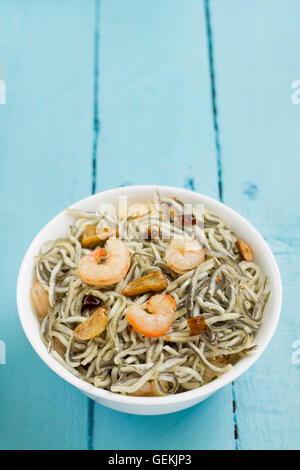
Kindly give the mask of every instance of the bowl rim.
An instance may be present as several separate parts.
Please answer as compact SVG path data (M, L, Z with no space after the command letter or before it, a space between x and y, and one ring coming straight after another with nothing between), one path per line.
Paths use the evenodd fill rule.
M48 227L65 213L65 209L52 218L38 233L34 238L27 249L21 264L18 275L16 292L18 312L21 323L26 336L35 351L44 362L59 376L79 389L93 399L101 399L115 403L148 407L186 402L206 397L236 379L253 365L263 353L269 344L276 330L280 316L282 303L282 283L279 269L275 258L269 246L257 229L245 218L232 208L213 198L197 192L175 186L157 185L132 185L102 191L73 203L69 208L73 208L81 203L88 202L102 194L116 196L124 191L141 193L149 189L167 192L176 190L187 195L198 196L201 202L214 204L222 211L228 212L241 220L244 225L254 233L265 250L273 271L277 300L272 313L272 319L266 333L264 343L259 347L258 351L247 357L248 362L242 367L233 366L231 370L210 382L195 389L176 394L159 397L140 397L123 395L99 388L74 375L49 354L45 346L40 339L40 343L36 342L26 322L26 313L23 307L23 282L28 274L27 265L34 255L32 253L37 241L43 233L47 231Z

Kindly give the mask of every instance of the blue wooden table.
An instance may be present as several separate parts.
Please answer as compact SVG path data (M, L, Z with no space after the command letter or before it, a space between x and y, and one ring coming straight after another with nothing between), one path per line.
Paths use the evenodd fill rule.
M292 343L300 337L299 285L300 237L299 147L300 107L292 102L292 82L300 78L300 4L297 0L116 0L0 0L0 79L6 84L6 104L0 104L0 194L1 198L0 289L0 339L6 346L6 364L0 364L0 448L8 449L300 449L300 368L292 363ZM21 260L34 235L52 217L68 205L94 192L129 184L166 184L189 188L222 200L245 216L261 231L276 255L284 282L284 302L280 324L271 345L256 364L233 384L225 387L204 402L186 411L159 417L132 416L113 411L96 404L58 377L42 363L27 341L18 320L15 298L16 277Z

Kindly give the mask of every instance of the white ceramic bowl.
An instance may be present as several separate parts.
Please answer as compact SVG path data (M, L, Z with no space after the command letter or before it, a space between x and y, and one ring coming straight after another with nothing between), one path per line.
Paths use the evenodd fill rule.
M150 415L170 413L187 408L205 399L220 388L234 380L249 368L261 355L270 341L275 331L280 315L282 296L282 290L280 274L276 261L269 247L263 238L249 222L232 209L213 199L198 193L175 187L161 186L156 186L162 195L174 196L186 203L204 203L205 207L223 217L237 234L253 248L256 262L269 277L272 292L263 323L256 337L258 348L256 352L238 362L231 371L216 379L208 384L193 390L166 397L142 397L124 396L100 389L74 376L47 353L46 349L40 338L40 327L32 307L30 296L30 288L32 283L34 270L34 256L37 255L43 242L66 234L68 226L72 220L68 214L64 211L51 220L39 233L32 242L25 255L19 273L17 288L17 301L20 319L24 330L32 346L41 358L51 369L68 382L75 386L92 399L108 407L127 413ZM94 210L102 203L116 203L119 196L126 195L129 202L143 202L152 198L154 186L128 186L107 191L91 196L76 203L71 207L84 210Z

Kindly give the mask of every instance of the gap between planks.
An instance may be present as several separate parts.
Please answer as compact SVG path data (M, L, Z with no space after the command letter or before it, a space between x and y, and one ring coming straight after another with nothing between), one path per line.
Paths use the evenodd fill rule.
M93 85L94 89L93 118L93 137L92 160L92 184L91 193L95 194L96 190L97 168L97 154L100 131L100 124L98 104L99 88L99 58L100 36L100 14L101 0L95 0L95 15L94 38L94 80ZM88 450L93 450L94 446L94 416L95 404L94 400L88 398L88 416L87 439L87 446Z
M95 18L94 41L94 95L93 118L93 139L92 162L92 187L91 191L94 195L96 191L97 165L97 156L98 144L100 132L100 125L98 104L99 88L99 58L100 36L100 14L101 0L95 0Z
M209 68L211 87L211 94L212 108L214 131L217 161L218 183L218 192L220 201L223 202L223 177L221 153L221 148L219 132L217 100L214 59L213 37L210 8L210 0L204 0L205 15L207 39L209 63ZM235 450L239 450L239 443L238 426L236 408L237 410L237 402L234 383L234 380L232 383L232 398L233 420L233 434L235 442Z
M213 36L212 31L210 11L209 0L204 0L205 14L206 27L208 50L211 90L212 110L214 131L217 161L218 183L218 192L220 201L223 202L223 178L221 155L221 149L219 135L218 115L217 106L216 94L215 73L214 67L213 44Z

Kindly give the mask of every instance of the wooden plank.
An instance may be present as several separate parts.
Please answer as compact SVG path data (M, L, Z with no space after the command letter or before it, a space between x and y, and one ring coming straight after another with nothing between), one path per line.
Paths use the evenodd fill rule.
M99 105L101 126L98 160L98 189L104 189L127 184L169 184L191 187L212 196L217 196L215 153L212 120L206 37L203 4L194 0L189 1L189 8L180 0L153 1L149 0L116 0L112 2L105 0L101 2L100 55L99 63L100 73Z
M194 407L175 413L157 416L140 416L121 413L96 405L95 410L95 417L94 448L114 450L135 449L139 450L148 449L161 450L202 449L206 450L223 449L232 449L234 445L233 438L231 395L231 386L229 385Z
M153 1L146 0L114 1L102 0L100 13L99 86L100 138L97 157L97 190L128 184L167 184L187 187L217 197L218 192L217 171L210 94L210 86L204 11L202 2L190 1L187 9L185 2L175 0ZM154 417L126 415L95 405L94 449L207 449L234 448L231 387L228 386L195 408L175 414Z
M3 222L1 230L0 257L5 261L0 264L1 340L5 341L7 350L7 365L0 365L1 427L0 447L4 449L78 449L87 447L87 398L77 390L59 378L42 363L29 344L23 332L18 318L15 297L17 271L27 247L38 230L53 216L71 203L89 194L91 185L93 90L94 1L43 2L29 0L2 2L0 21L0 50L5 72L4 76L7 88L6 105L0 105L0 138L1 218Z
M299 403L300 371L291 363L292 341L300 338L299 317L299 280L300 233L299 216L300 199L299 190L299 157L298 144L300 107L291 102L291 83L299 78L300 50L295 46L300 40L299 22L300 18L300 4L295 0L287 2L278 0L246 1L230 0L224 3L213 0L211 6L215 59L215 67L222 157L224 201L249 219L264 235L276 255L282 275L285 296L280 324L271 345L255 366L235 382L237 405L236 415L239 434L238 447L242 449L300 449L300 412Z

